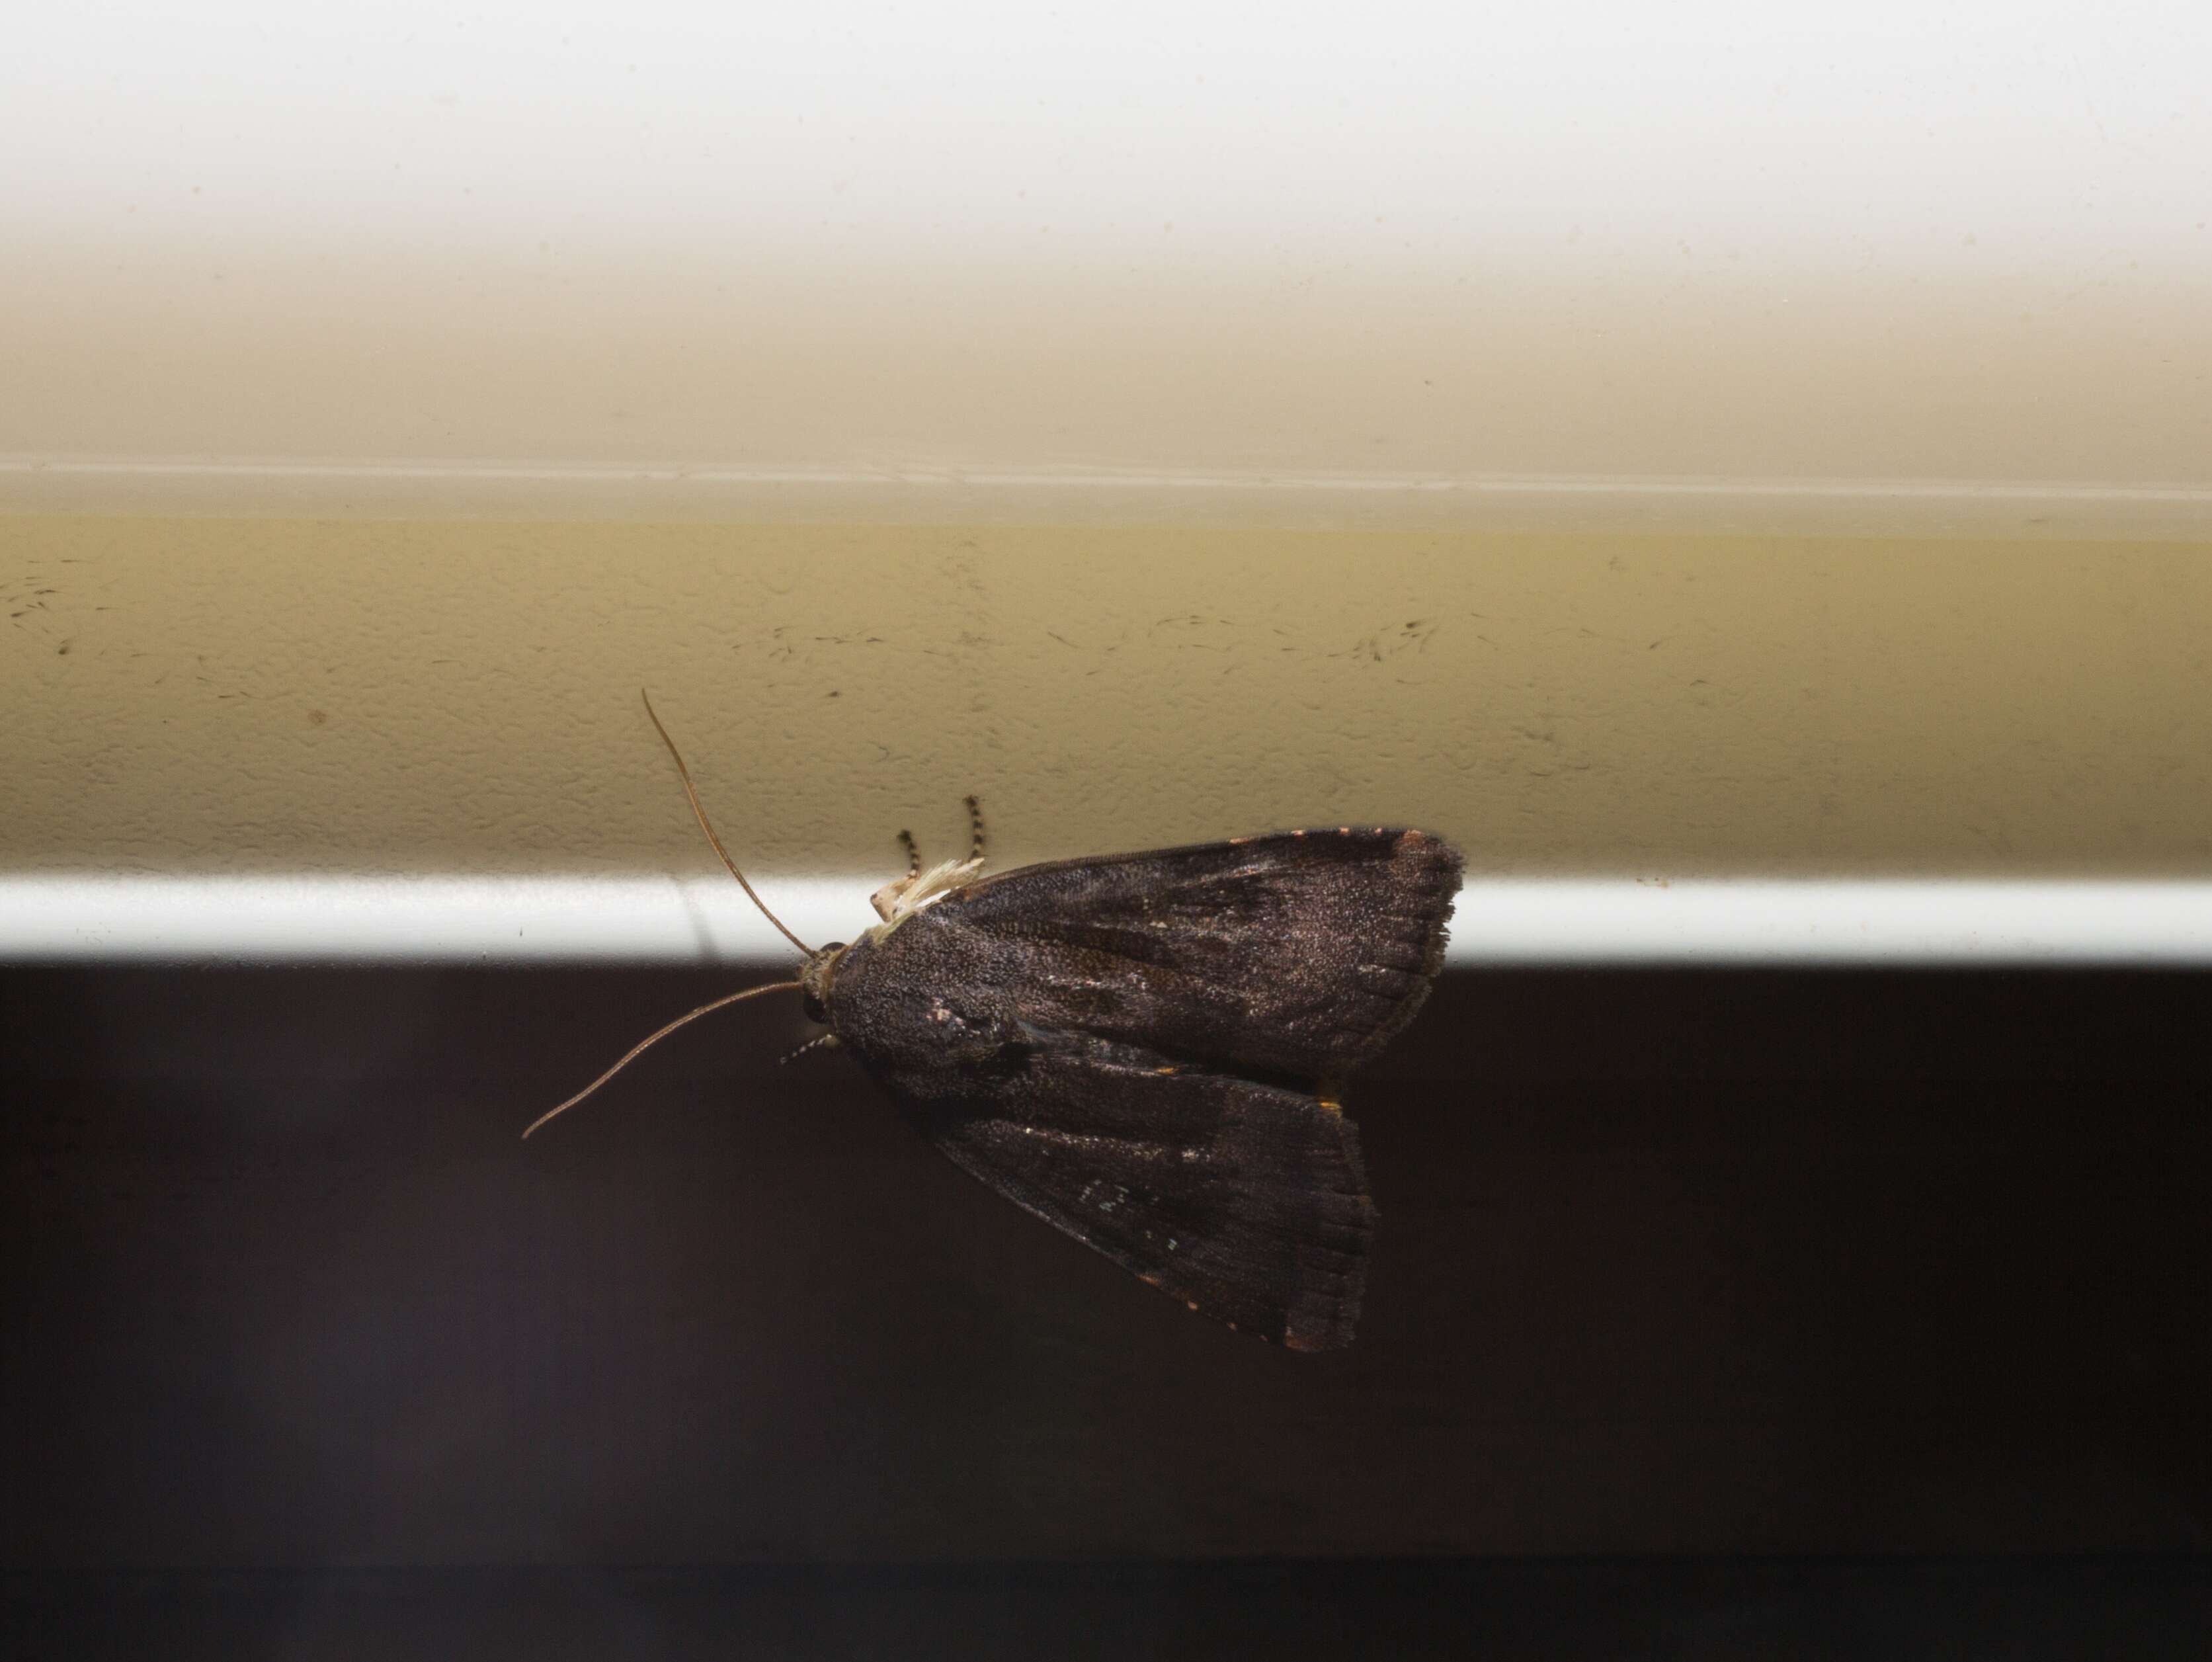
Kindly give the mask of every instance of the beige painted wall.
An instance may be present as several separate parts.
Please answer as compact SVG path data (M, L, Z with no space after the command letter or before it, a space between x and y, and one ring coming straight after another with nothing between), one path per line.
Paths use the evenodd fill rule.
M1477 873L2200 873L2212 857L2212 547L2182 545L1191 530L469 524L28 517L0 520L0 766L9 783L0 869L16 871L693 871L709 863L635 694L651 686L734 851L764 872L856 871L887 866L900 825L949 849L968 790L981 794L1006 859L1119 849L1339 819L1419 821L1463 841Z

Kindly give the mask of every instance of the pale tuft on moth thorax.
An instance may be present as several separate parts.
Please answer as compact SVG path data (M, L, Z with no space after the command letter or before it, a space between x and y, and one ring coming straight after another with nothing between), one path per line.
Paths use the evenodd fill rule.
M902 878L883 886L872 894L870 901L883 922L866 932L870 939L883 941L905 919L977 879L984 861L980 855L963 861L947 861L908 878Z

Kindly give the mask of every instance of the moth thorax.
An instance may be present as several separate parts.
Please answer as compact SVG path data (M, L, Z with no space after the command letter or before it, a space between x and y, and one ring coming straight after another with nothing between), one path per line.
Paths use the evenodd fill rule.
M880 939L907 917L969 883L979 874L983 862L979 856L963 861L947 861L913 875L884 886L872 895L871 903L883 922L869 932Z

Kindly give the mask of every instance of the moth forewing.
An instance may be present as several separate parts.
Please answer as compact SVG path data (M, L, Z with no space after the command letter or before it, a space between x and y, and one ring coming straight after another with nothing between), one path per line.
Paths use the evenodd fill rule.
M1195 1309L1302 1348L1335 1348L1352 1336L1374 1218L1354 1128L1337 1096L1343 1076L1411 1020L1437 971L1461 863L1455 849L1424 832L1378 828L1301 833L1033 867L965 884L859 941L839 959L825 1012L833 1030L928 1138L966 1172Z

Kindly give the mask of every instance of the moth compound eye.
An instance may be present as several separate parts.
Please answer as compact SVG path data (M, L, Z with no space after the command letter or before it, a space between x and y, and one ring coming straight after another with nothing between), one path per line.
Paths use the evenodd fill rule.
M817 1024L826 1024L826 1012L821 1001L811 992L804 992L802 995L802 1008L806 1017Z

